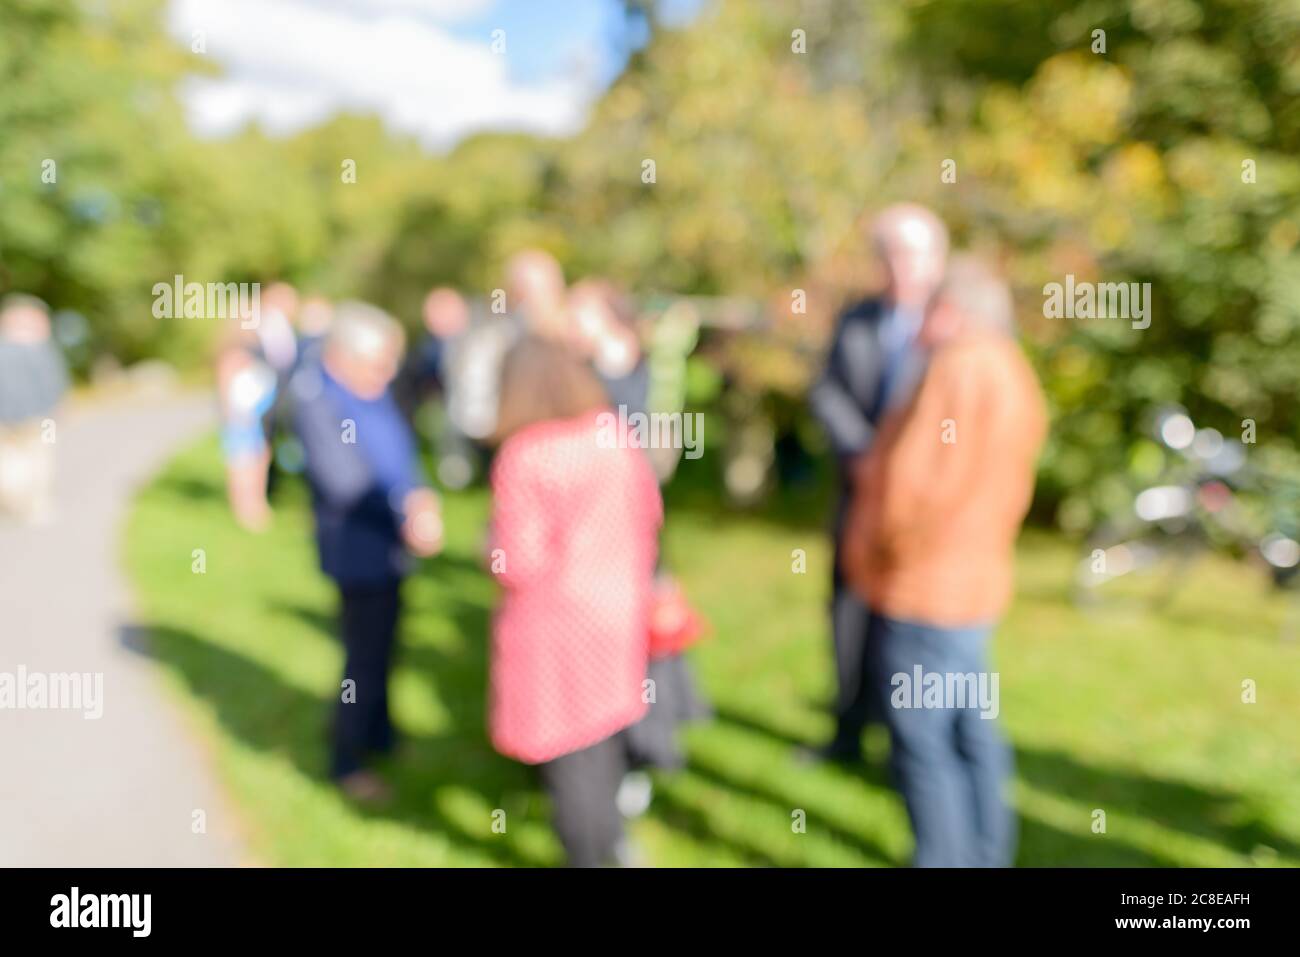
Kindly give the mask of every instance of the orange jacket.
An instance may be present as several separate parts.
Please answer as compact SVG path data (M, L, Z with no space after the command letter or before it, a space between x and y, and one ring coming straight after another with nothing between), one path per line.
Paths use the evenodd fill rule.
M1005 608L1012 594L1014 542L1032 497L1036 460L1046 433L1047 413L1037 378L1012 338L987 334L976 334L937 348L912 403L885 420L871 449L857 461L855 492L842 543L843 571L849 583L874 611L893 618L951 627L992 622Z

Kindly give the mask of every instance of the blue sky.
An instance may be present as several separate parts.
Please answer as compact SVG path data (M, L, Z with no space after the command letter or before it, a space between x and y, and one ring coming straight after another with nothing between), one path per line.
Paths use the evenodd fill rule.
M395 131L414 135L431 149L446 149L468 134L483 130L521 130L564 136L580 130L590 105L624 67L629 37L619 0L170 0L169 27L179 41L192 46L200 39L203 52L223 68L220 78L192 77L181 90L191 124L200 134L224 135L253 120L274 133L290 134L319 123L340 110L376 113ZM664 9L670 23L688 22L708 0L668 0ZM493 30L504 30L504 55L491 49Z
M624 63L619 47L630 39L625 33L622 6L617 0L497 0L480 15L453 25L453 33L469 42L487 36L500 25L508 35L528 38L509 62L512 76L520 80L536 79L565 68L567 63L593 49L600 51L603 78L609 83L620 73ZM663 13L669 24L686 22L698 11L704 0L668 0L663 6Z

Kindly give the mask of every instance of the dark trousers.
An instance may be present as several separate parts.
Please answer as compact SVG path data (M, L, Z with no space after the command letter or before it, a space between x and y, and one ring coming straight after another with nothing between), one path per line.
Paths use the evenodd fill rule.
M835 708L836 729L831 748L836 754L851 759L861 755L861 736L870 720L880 720L874 697L866 680L870 614L869 608L848 585L842 577L839 546L851 492L846 486L838 505L834 535L835 547L833 559L831 617L837 688Z
M833 586L832 605L832 624L837 683L837 693L835 710L836 728L832 749L845 757L858 757L861 751L861 736L867 724L876 714L874 699L866 680L870 611L851 589L838 580Z
M344 685L339 689L340 701L335 720L331 772L334 777L341 777L361 769L369 755L391 751L394 743L394 733L389 714L388 683L400 610L400 581L395 579L379 583L360 585L340 584L341 634L345 650Z
M1016 837L1015 816L1003 798L1014 767L1011 752L996 726L996 702L939 699L930 706L916 707L918 699L911 693L918 665L924 675L988 675L987 649L992 627L942 628L874 616L869 647L871 683L891 738L891 770L906 805L915 838L914 866L922 867L1000 867L1012 864Z
M599 867L614 864L623 833L622 820L616 804L617 789L627 769L626 744L620 732L582 750L564 755L539 765L539 774L552 802L554 827L567 855L570 867Z
M709 706L699 692L684 653L649 660L646 677L654 683L655 697L644 717L622 732L631 767L676 770L685 766L686 758L678 739L678 728L686 722L706 719L710 713Z

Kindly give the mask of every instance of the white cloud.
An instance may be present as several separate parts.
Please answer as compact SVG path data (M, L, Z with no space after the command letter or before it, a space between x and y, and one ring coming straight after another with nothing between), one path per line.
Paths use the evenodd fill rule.
M447 20L457 20L483 13L494 5L495 0L343 0L351 6L371 10L382 8L389 10L402 10L428 14L436 19Z
M453 36L442 25L449 20L480 14L492 6L487 0L172 0L170 31L188 45L197 30L203 33L207 54L224 68L221 78L193 76L181 89L190 122L199 134L223 135L254 119L274 133L289 134L316 124L340 110L378 114L395 131L412 134L432 149L447 147L470 132L506 128L561 136L578 130L597 91L591 76L569 75L524 86L509 78L506 57L492 52L486 35L480 44Z

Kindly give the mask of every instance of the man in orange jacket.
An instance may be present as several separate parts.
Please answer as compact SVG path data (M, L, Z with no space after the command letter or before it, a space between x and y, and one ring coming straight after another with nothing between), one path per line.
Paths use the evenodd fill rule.
M1046 432L1047 417L1039 383L1013 338L1011 297L1004 283L976 259L958 259L952 264L927 313L919 340L930 356L913 400L887 417L871 450L860 458L843 551L843 573L853 589L871 600L868 677L891 732L891 765L914 827L916 866L1005 866L1013 861L1015 821L1001 794L1011 770L1011 753L996 728L998 676L987 667L987 648L995 623L1011 598L1014 543L1032 496L1036 459Z

